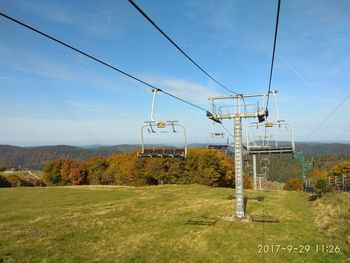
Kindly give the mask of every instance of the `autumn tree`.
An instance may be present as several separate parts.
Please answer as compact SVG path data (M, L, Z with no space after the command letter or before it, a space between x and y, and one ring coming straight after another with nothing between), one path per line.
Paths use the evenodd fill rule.
M57 185L62 184L61 171L63 160L56 160L50 162L45 165L43 170L44 172L44 180L47 184L52 185Z
M302 191L303 188L302 181L300 178L289 178L287 182L285 184L283 189L285 190L292 191Z
M84 161L76 161L71 159L59 160L51 162L45 167L45 176L51 184L64 185L89 184L113 184L139 186L143 185L176 183L177 184L185 184L196 183L211 186L234 186L234 163L233 159L225 155L220 151L204 149L190 149L187 158L183 159L153 158L138 158L136 153L114 154L107 158L97 157ZM251 184L249 177L245 179L245 187L249 187Z
M312 169L312 170L308 172L308 179L312 179L315 180L319 179L323 179L327 178L328 174L329 173L325 170L317 169Z
M350 160L345 160L347 161L342 161L333 166L330 171L329 175L332 176L340 176L344 174L345 175L350 175Z
M103 157L95 157L85 162L86 167L88 175L88 183L91 184L101 184L109 165L108 161Z
M62 161L61 172L61 177L63 184L72 185L76 185L85 184L87 181L87 171L83 164L70 159L66 159Z

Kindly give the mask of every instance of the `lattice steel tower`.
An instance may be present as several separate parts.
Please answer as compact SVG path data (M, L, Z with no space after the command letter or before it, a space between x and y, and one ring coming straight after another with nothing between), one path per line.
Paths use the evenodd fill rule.
M243 180L243 162L242 131L242 118L258 118L259 121L264 121L266 116L265 105L267 94L234 94L236 95L210 97L209 99L212 105L212 113L207 112L208 119L221 123L221 120L226 119L234 119L234 143L235 165L235 177L236 199L236 206L235 219L240 220L245 218L244 205ZM262 99L261 107L259 107L259 103L255 104L247 104L245 99L251 99L256 98ZM231 103L228 105L217 106L218 101L226 101L231 99Z

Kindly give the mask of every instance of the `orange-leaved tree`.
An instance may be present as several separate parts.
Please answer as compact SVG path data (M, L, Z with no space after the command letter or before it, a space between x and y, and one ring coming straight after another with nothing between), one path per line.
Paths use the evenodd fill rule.
M332 176L339 176L344 174L345 175L350 175L350 160L344 160L346 161L342 161L334 165L331 169L329 175Z
M76 185L85 184L87 181L87 171L85 166L82 162L80 163L76 162L75 160L69 159L65 159L62 164L61 171L61 177L63 184L68 185Z
M317 169L313 169L309 171L308 174L307 178L310 179L316 180L319 179L323 179L327 178L328 174L329 173L325 170Z
M300 178L295 178L291 177L293 178L289 178L285 184L283 189L285 190L292 191L302 191L303 188L302 181Z
M52 185L60 185L62 184L61 171L63 160L59 159L60 160L55 160L50 162L45 165L43 170L44 172L44 180L47 184Z

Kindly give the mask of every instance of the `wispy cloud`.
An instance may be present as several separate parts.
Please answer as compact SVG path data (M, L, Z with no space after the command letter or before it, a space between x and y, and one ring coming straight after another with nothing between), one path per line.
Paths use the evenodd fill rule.
M36 145L59 144L79 144L84 143L88 144L99 143L135 143L139 137L139 127L135 125L135 119L139 123L143 122L137 118L125 118L122 114L114 119L105 120L87 119L82 120L80 119L46 118L24 117L1 117L0 122L8 124L0 129L0 143L20 145ZM115 136L119 134L123 134L123 136Z
M101 36L109 34L116 31L116 25L111 23L112 17L112 13L107 10L102 13L90 12L70 9L69 5L61 5L60 3L56 4L52 2L47 2L43 1L39 2L33 1L19 1L17 4L18 8L24 11L32 14L38 17L41 17L47 20L68 25L73 26L77 28L95 36Z
M10 78L2 76L0 76L0 81L7 81L12 80Z
M155 84L157 87L162 88L172 94L195 103L206 104L208 100L208 97L212 96L219 95L211 84L205 85L185 80L181 79L157 76L147 75L142 75L142 78L150 82Z
M192 31L188 30L178 29L172 29L172 31L182 32L185 33L202 37L213 40L218 42L218 47L222 47L225 45L231 45L238 46L249 49L253 50L256 52L258 52L270 55L271 51L270 49L267 49L261 46L254 46L256 45L250 43L246 43L239 41L227 39L219 36ZM310 87L315 88L315 85L305 78L303 74L293 66L292 66L290 62L287 61L287 59L278 54L276 54L276 58L283 64L303 82L309 86Z
M77 56L69 57L62 61L50 56L46 56L39 54L27 52L22 48L17 48L8 46L6 47L0 45L0 56L4 59L0 63L0 67L2 66L19 72L38 77L43 77L52 80L83 84L84 83L88 86L93 86L97 88L104 89L113 92L125 92L128 90L124 88L125 80L120 76L106 78L105 75L101 75L100 71L94 71L90 66L86 65L86 61ZM7 77L0 76L0 81L10 80ZM14 60L11 54L21 54L15 58ZM19 78L18 83L21 81Z
M266 48L259 47L240 41L228 39L218 36L206 33L203 33L189 30L185 29L181 29L173 28L172 31L181 32L192 35L196 35L202 37L216 41L218 42L217 47L221 48L229 45L233 45L242 47L254 50L261 52L270 53L271 51L266 49Z
M211 27L218 30L231 30L235 28L234 18L235 16L235 8L233 8L234 4L233 0L225 1L220 2L216 1L209 1L204 4L200 1L191 1L188 3L189 7L186 16L192 19L196 19L200 18L205 23ZM203 19L203 14L205 14L205 19Z

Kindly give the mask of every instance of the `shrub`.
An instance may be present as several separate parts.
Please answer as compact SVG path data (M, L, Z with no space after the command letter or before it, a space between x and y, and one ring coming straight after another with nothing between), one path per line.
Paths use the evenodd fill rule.
M145 184L150 185L158 185L158 181L155 177L151 176L147 176L144 178Z
M100 184L105 185L114 185L116 184L115 179L115 175L114 177L113 173L109 172L106 172L101 175L101 179Z
M9 182L5 176L0 175L0 187L11 187L11 183Z
M327 179L320 179L316 181L315 186L315 190L317 194L322 195L326 192L329 192L330 191L330 187L328 183Z
M299 178L289 178L287 182L285 184L283 188L284 190L293 191L302 191L303 187L302 184L302 180Z
M23 178L15 174L11 174L6 177L6 178L9 183L10 183L10 187L14 187L29 186L33 186L33 184L30 178Z
M30 180L31 186L36 186L34 187L41 186L39 187L46 186L45 182L43 182L43 181L36 178L31 178Z
M248 174L244 173L243 180L243 185L244 189L252 189L252 180L250 176Z

